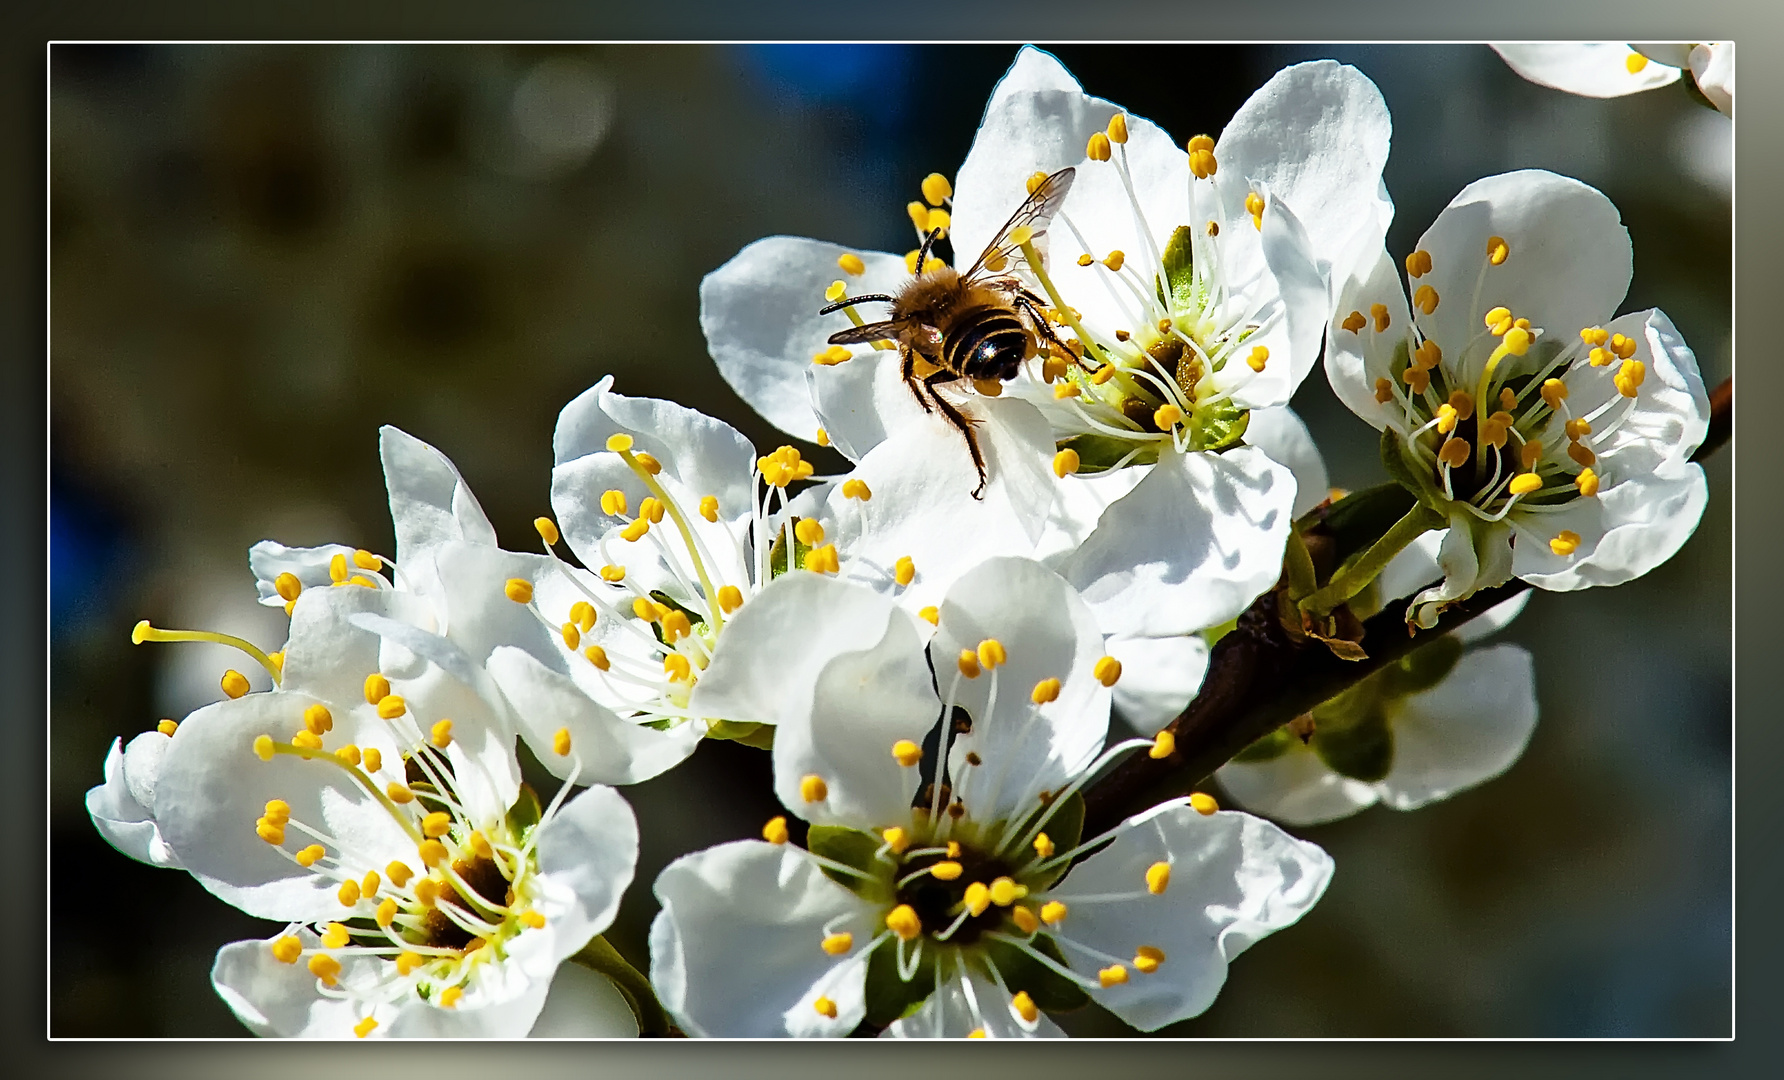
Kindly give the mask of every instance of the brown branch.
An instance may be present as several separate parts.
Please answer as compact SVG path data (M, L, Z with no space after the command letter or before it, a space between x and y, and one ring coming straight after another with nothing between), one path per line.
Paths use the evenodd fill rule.
M1242 616L1237 627L1215 644L1201 691L1167 727L1175 739L1175 752L1161 760L1137 753L1084 790L1087 811L1083 835L1093 836L1117 825L1124 818L1170 798L1187 794L1246 746L1428 642L1526 590L1529 585L1516 579L1502 586L1481 591L1444 611L1435 629L1408 634L1401 605L1393 605L1364 623L1363 660L1343 661L1316 640L1292 637L1278 615L1278 591L1267 592ZM1725 445L1731 434L1732 380L1726 380L1712 392L1712 415L1706 438L1691 460L1697 461Z

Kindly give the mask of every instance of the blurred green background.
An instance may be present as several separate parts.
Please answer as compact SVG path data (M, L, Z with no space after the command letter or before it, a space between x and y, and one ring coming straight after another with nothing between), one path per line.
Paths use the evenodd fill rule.
M955 171L1012 46L53 47L51 65L52 523L51 1034L70 1036L229 1036L244 1032L208 985L217 946L272 930L212 898L183 873L144 868L108 848L81 807L110 744L212 700L232 655L208 646L130 646L135 620L238 632L270 647L282 641L284 617L256 604L244 552L257 539L393 547L376 452L376 426L393 422L451 455L511 548L532 545L531 518L547 509L552 424L562 404L607 372L627 394L669 397L730 421L766 450L784 440L731 394L707 357L697 321L697 282L752 239L781 232L900 252L910 245L903 207L928 171ZM1731 484L1727 452L1710 461L1711 506L1693 541L1668 565L1627 587L1537 597L1506 635L1536 653L1542 716L1527 754L1501 779L1416 814L1377 809L1304 833L1336 856L1334 885L1305 921L1250 950L1209 1012L1169 1031L1190 1036L1718 1036L1731 1034ZM1599 186L1619 207L1635 243L1635 278L1623 311L1663 306L1696 351L1708 386L1731 373L1731 125L1675 88L1601 102L1526 84L1484 46L1078 46L1055 50L1088 89L1185 137L1220 127L1280 65L1325 56L1355 64L1380 85L1396 124L1387 182L1398 209L1389 247L1398 257L1463 184L1512 168L1545 167ZM609 939L642 967L655 873L679 853L754 833L776 810L761 752L709 743L685 767L627 791L646 838L637 877ZM1339 406L1317 372L1296 398L1341 487L1379 482L1372 431ZM1127 1029L1094 1009L1067 1018L1075 1034L1122 1034Z

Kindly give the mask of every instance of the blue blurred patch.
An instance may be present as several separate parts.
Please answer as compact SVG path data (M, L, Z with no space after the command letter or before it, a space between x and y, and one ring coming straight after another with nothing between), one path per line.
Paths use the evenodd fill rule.
M742 64L775 96L809 105L843 106L885 126L896 126L906 118L912 102L917 56L914 46L871 44L780 44L738 46Z
M121 517L100 500L61 479L52 476L50 505L51 603L52 637L65 638L78 632L84 623L105 613L131 548Z

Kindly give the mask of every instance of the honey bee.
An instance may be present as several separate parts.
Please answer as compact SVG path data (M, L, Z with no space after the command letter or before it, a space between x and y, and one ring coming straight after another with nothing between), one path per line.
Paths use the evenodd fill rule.
M963 273L949 266L923 270L940 229L927 233L917 256L918 273L896 295L876 294L852 297L821 309L820 316L860 303L890 303L890 318L842 330L827 339L833 346L890 339L899 349L902 377L926 413L937 410L963 434L980 480L972 496L981 499L987 478L985 462L969 420L936 389L965 380L1003 382L1015 377L1024 361L1038 353L1040 337L1065 348L1041 312L1045 303L1013 274L1025 257L1020 244L1009 239L1018 228L1026 227L1037 254L1049 223L1063 202L1076 174L1070 166L1045 178L998 232L973 265ZM916 373L919 358L935 369L924 376Z

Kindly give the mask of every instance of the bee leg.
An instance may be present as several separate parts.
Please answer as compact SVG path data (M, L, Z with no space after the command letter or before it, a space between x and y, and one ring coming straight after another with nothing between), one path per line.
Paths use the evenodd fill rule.
M901 374L905 383L925 413L933 413L933 408L922 392L921 381L915 376L915 350L908 346L901 344Z
M982 499L987 480L986 465L972 428L972 422L953 405L941 396L936 389L936 384L958 378L953 372L942 370L931 374L923 382L935 404L940 408L945 418L963 434L979 478L979 483L972 493L974 499Z
M1076 360L1076 355L1054 331L1039 309L1034 296L1025 290L1016 297L1016 302L1033 324L1036 331L1050 342L1056 345L1069 356Z

